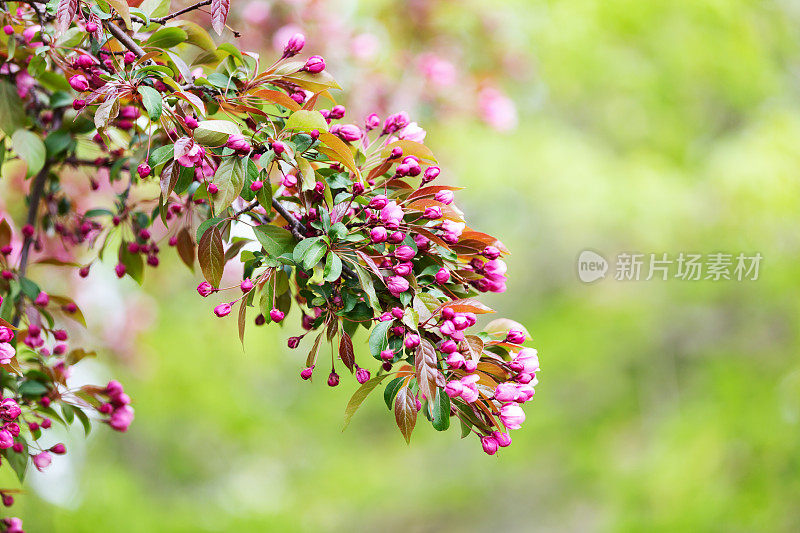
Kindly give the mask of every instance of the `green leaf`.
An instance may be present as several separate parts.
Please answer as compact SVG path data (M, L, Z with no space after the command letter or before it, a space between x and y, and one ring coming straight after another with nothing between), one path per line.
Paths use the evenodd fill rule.
M346 429L355 413L366 398L381 382L392 374L384 374L372 378L360 386L355 392L346 406L343 426L342 431Z
M448 429L450 424L450 400L448 395L444 393L442 389L437 388L436 392L436 396L432 404L431 410L432 424L437 431L444 431Z
M21 437L17 437L15 440L23 445L23 450L19 453L14 452L12 448L5 449L2 452L8 462L11 466L18 478L20 482L24 481L25 476L28 464L28 460L29 456L27 443L25 439Z
M138 7L151 18L158 17L163 17L169 13L170 4L170 0L144 0Z
M133 254L128 251L127 242L123 241L119 249L118 256L119 261L126 267L126 274L136 281L141 284L143 280L144 268L144 262L142 254Z
M209 146L216 147L224 145L227 141L229 136L240 133L239 127L235 123L225 120L207 120L200 121L198 126L194 131L194 140L204 146Z
M369 344L370 353L376 358L380 358L380 352L386 349L388 345L387 333L392 324L392 321L386 321L380 322L371 331L368 344Z
M162 112L162 98L160 93L154 88L147 86L140 86L138 89L139 94L141 95L143 104L148 113L149 118L154 121L158 120L161 116Z
M303 256L303 268L310 271L322 258L326 254L327 247L325 243L321 241L316 241Z
M21 129L14 132L11 139L12 148L17 155L27 163L27 176L31 176L39 172L44 166L46 155L46 148L39 136L27 130Z
M266 252L270 257L275 258L292 251L295 246L295 240L290 231L283 228L272 225L261 225L254 228L256 237Z
M44 143L48 157L52 157L57 155L64 151L72 144L73 140L70 134L67 132L59 130L51 133L44 139Z
M301 110L293 112L286 122L284 129L301 131L305 132L315 130L328 132L328 125L325 119L319 111Z
M338 255L331 251L327 255L323 274L325 281L333 282L341 277L342 269L342 262Z
M152 34L150 38L145 43L145 47L152 47L164 49L171 48L187 40L188 36L187 32L180 28L176 27L163 27Z
M384 394L384 400L388 409L391 410L393 405L396 394L403 384L405 377L400 376L394 379L388 383L385 389Z
M354 264L361 285L368 298L369 303L373 310L378 315L382 313L379 301L377 297L373 283L370 275L364 268L357 264Z
M29 119L25 111L25 107L16 90L15 86L4 80L0 80L0 129L5 135L10 136L19 129L26 127L29 123Z
M213 287L218 287L224 270L225 262L221 231L216 227L210 227L202 236L199 242L197 251L198 255L198 261L205 278Z
M197 239L198 243L202 236L211 226L215 226L224 221L224 218L217 217L213 217L204 221L199 225L196 236L196 241Z
M218 191L213 197L213 201L216 213L219 213L230 205L240 194L245 180L245 159L236 156L232 156L225 159L219 166L214 174L213 183L218 186Z

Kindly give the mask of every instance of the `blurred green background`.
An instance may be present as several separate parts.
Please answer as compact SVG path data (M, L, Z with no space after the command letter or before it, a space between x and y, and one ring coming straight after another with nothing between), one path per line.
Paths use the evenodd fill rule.
M466 187L459 200L473 226L502 237L510 249L508 293L488 298L499 314L525 323L541 356L540 382L524 428L513 433L514 443L495 457L487 457L474 439L460 440L457 428L442 435L421 423L407 447L378 394L365 403L346 432L341 432L343 409L357 384L348 374L334 391L320 379L308 384L297 377L305 354L284 347L293 327L249 329L244 354L236 339L235 320L216 320L176 259L150 276L143 289L152 294L157 320L139 339L134 357L111 368L134 397L137 418L126 437L99 427L64 481L43 479L41 493L20 497L16 509L30 531L80 532L197 531L798 531L800 521L800 363L798 359L800 142L800 2L789 0L503 0L495 3L513 13L518 37L535 58L535 80L508 88L520 111L520 126L513 133L499 134L467 118L452 117L422 124L450 182ZM575 259L587 247L613 258L618 252L759 252L764 256L758 281L603 281L587 286L576 278ZM396 3L362 2L360 16Z

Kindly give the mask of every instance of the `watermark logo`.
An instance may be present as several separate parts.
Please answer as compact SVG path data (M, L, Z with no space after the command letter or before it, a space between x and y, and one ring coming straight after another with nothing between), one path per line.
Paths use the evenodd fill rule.
M613 272L613 279L617 281L649 281L654 279L665 281L672 279L687 281L707 280L712 281L754 281L758 279L763 256L758 252L750 254L740 253L735 254L718 252L706 254L681 252L677 254L658 253L622 252L617 254ZM602 255L590 250L584 250L579 254L577 266L579 279L585 283L591 283L604 278L609 269L609 263Z
M591 283L604 278L609 268L609 264L605 258L596 252L589 250L584 250L579 254L577 266L579 279L585 283Z

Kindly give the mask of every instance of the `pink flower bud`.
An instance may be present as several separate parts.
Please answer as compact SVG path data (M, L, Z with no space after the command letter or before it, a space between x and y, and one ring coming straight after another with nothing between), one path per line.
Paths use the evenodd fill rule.
M407 245L402 245L397 248L394 253L396 258L402 261L408 261L412 259L415 255L414 249Z
M251 279L247 278L240 283L240 289L243 293L247 293L248 292L252 289L254 285Z
M385 228L381 226L377 226L370 230L370 238L373 243L381 243L387 240L387 232Z
M141 178L145 178L145 177L149 176L152 170L150 166L146 163L140 163L137 168L137 172Z
M74 99L72 105L73 109L77 111L81 110L86 107L87 103L85 100L81 99Z
M314 366L304 368L301 372L300 375L303 380L307 380L311 378L313 373L314 367Z
M280 141L276 141L271 144L271 146L272 150L277 154L282 154L286 149L286 145Z
M217 317L223 317L228 315L231 311L231 305L228 303L222 303L214 308L214 312Z
M256 192L262 189L264 185L263 181L259 180L256 180L250 185L250 189L252 192Z
M497 441L494 437L481 437L481 446L483 446L483 451L490 455L493 455L497 453L497 448L499 445Z
M300 337L290 337L287 342L287 344L290 349L294 349L298 347L300 343L301 339Z
M356 378L359 384L362 384L370 380L370 372L367 370L362 368L358 368L356 372Z
M327 383L330 387L334 387L338 385L340 379L338 374L334 371L332 371L329 376L327 382Z
M291 174L287 174L283 179L282 181L282 185L287 188L293 188L297 186L298 182L297 178L295 175Z
M7 343L11 341L14 337L13 330L8 327L4 326L0 326L0 343Z
M115 267L115 272L118 278L122 278L125 274L126 272L126 268L124 264L120 263L118 263Z
M413 264L410 262L403 262L397 264L392 267L393 272L399 276L406 276L412 273L413 268Z
M226 146L238 152L250 152L251 146L247 141L243 135L239 134L231 134L226 142Z
M434 197L435 200L444 204L447 205L451 204L454 200L454 195L453 191L447 190L443 190L436 193Z
M507 429L519 429L525 420L525 414L521 407L513 402L502 406L500 413L500 419Z
M512 329L507 332L506 341L510 343L519 344L523 344L526 340L526 336L524 332L516 329Z
M277 308L274 308L270 310L270 317L275 323L280 322L284 319L285 315L286 314L282 311L278 310Z
M423 217L432 220L434 220L442 218L442 209L438 206L431 206L424 209Z
M440 168L437 166L429 166L425 171L423 175L425 179L422 181L428 182L432 181L438 177L440 173Z
M61 455L65 454L66 452L66 448L64 444L62 443L57 443L52 448L51 446L50 451L56 454Z
M388 198L383 194L379 194L374 197L370 200L369 207L375 209L382 209L386 206L388 202Z
M379 116L375 112L366 117L365 122L365 127L367 131L374 129L380 126L381 121Z
M207 297L211 294L215 292L215 290L211 284L206 281L202 281L197 287L197 292L203 297Z
M482 252L482 255L488 259L493 260L497 259L500 255L500 251L496 247L492 246L486 246Z
M450 398L454 398L460 396L463 391L463 386L461 382L456 380L447 382L445 388L445 392Z
M209 194L213 195L217 193L218 191L218 187L216 184L212 183L208 185L208 189Z
M10 25L5 25L3 29L5 34L8 35L12 35L14 32L14 30L12 26Z
M129 405L125 405L118 408L113 411L109 420L109 426L113 429L120 432L125 432L133 421L134 415L133 409Z
M350 124L345 124L343 125L337 125L331 128L330 132L335 135L336 135L346 142L352 142L357 141L362 138L362 133L358 126Z
M446 354L453 353L457 351L457 344L453 341L448 339L441 343L439 348L441 352Z
M510 445L512 441L508 433L497 431L493 431L492 436L497 442L498 446L502 447L506 447Z
M388 279L387 283L387 287L393 296L398 297L402 293L408 290L410 286L408 281L404 278L399 276L393 276Z
M133 52L129 51L124 54L123 58L125 65L129 65L135 62L136 58L135 54Z
M98 27L97 23L93 22L87 22L85 26L85 29L87 33L94 33L98 31Z
M50 299L48 294L44 292L40 292L34 300L34 304L37 306L42 307L48 306Z
M305 45L306 40L304 35L300 33L296 33L288 40L284 48L283 55L284 58L291 57L295 55L301 51Z
M315 55L308 58L303 69L311 73L317 73L321 72L325 69L326 65L324 59L320 56Z
M411 349L415 348L420 345L421 340L418 334L409 334L404 340L404 347Z
M380 352L380 358L385 361L391 361L394 357L394 353L391 349L387 349Z
M185 123L188 128L193 129L197 128L199 125L198 121L193 117L189 116L185 118Z
M51 464L51 456L47 451L43 451L33 457L33 462L35 466L39 471L43 471L46 468Z
M405 234L403 232L399 231L394 231L388 238L388 242L392 243L393 244L398 244L402 243L405 238Z
M446 268L442 267L436 273L434 277L436 282L440 284L444 284L450 281L450 272Z
M518 393L517 386L513 383L508 382L504 382L497 385L494 395L496 400L503 402L512 402L516 400Z
M69 85L75 90L81 92L87 91L90 87L89 83L86 77L81 74L73 75L69 80Z

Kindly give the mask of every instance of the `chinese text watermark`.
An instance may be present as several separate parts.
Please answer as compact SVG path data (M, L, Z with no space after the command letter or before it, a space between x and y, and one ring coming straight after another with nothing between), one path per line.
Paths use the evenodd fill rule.
M749 254L741 252L737 253L726 253L718 252L705 254L680 252L675 254L659 253L622 252L616 255L615 261L612 265L600 254L591 250L583 250L577 259L577 270L579 279L587 284L605 278L610 270L613 274L613 279L619 281L642 281L675 279L685 281L707 280L712 281L754 281L758 279L760 266L763 256L758 252Z

